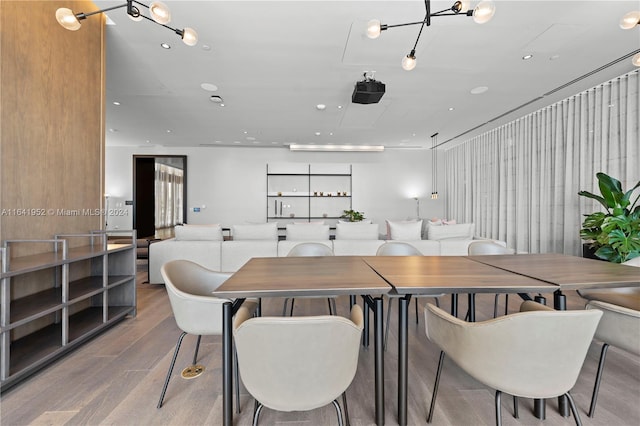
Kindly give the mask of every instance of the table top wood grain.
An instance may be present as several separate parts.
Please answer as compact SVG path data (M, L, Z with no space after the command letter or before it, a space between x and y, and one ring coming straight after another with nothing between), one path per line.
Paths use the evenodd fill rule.
M218 297L227 298L271 297L314 296L334 296L348 294L365 295L380 295L391 291L391 286L364 262L360 256L326 256L324 257L276 257L252 258L217 289L213 294Z
M394 287L394 293L401 294L475 293L516 293L537 292L544 293L553 292L559 288L555 285L532 278L516 274L477 262L471 261L467 256L369 256L363 258L368 264Z
M552 254L501 255L479 256L469 256L469 259L484 264L558 285L563 290L586 288L617 287L626 286L640 286L640 268L603 261L568 255Z

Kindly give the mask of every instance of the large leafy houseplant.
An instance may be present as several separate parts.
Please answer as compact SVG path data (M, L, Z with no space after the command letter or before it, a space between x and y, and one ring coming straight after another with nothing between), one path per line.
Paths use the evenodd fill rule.
M640 205L637 205L640 198L640 193L631 201L632 194L640 185L640 181L628 191L622 191L621 182L601 172L596 174L601 195L597 195L586 191L580 191L578 195L597 200L605 208L606 212L599 211L586 215L580 231L580 236L590 248L595 249L595 254L598 258L617 263L621 263L640 256Z

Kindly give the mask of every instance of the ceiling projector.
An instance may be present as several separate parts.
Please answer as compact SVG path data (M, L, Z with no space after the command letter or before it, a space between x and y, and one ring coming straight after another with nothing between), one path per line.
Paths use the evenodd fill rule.
M354 89L352 96L352 103L367 104L378 103L384 94L385 92L385 84L370 77L367 77L365 72L365 79L356 83Z

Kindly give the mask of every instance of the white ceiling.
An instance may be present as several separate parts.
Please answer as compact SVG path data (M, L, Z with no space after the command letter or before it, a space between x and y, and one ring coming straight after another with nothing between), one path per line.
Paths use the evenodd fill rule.
M424 29L416 51L418 66L410 73L401 69L400 60L411 50L419 30L419 25L388 29L376 41L365 37L366 22L374 17L389 25L423 20L426 8L422 1L165 1L172 13L171 27L193 27L199 34L199 43L189 48L171 31L148 21L132 22L123 8L107 12L115 25L107 27L107 146L240 146L282 148L291 143L330 144L381 144L389 148L431 148L431 135L438 132L438 142L443 149L634 69L630 58L619 59L640 50L640 25L631 30L621 30L617 23L626 12L640 9L640 1L496 1L496 14L489 23L480 25L463 16L433 18L431 26ZM375 71L375 78L386 84L386 92L379 104L364 105L351 103L352 90L365 71ZM451 7L452 1L432 1L432 11ZM471 95L470 89L484 85L490 89L482 95ZM93 1L102 8L120 4L124 1ZM203 82L217 85L218 92L207 92L200 87ZM223 108L208 99L214 94L224 98ZM168 50L160 48L162 41L173 46ZM326 104L326 110L316 110L316 104ZM534 57L526 61L521 58L528 53ZM555 90L577 79L565 89Z

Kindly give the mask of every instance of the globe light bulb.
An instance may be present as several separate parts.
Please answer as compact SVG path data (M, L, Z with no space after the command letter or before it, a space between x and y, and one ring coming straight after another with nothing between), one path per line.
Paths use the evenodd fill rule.
M473 12L473 19L476 23L481 24L485 23L491 20L495 13L495 4L491 1L481 1L476 7Z
M371 39L375 39L379 37L381 32L381 23L378 19L373 19L368 22L367 27L367 37Z
M412 53L411 53L407 55L402 59L402 68L407 71L410 71L414 69L416 65L416 59L414 54Z
M149 11L152 17L157 23L162 24L168 24L171 19L171 14L169 8L163 3L159 1L154 1L149 7Z
M81 24L71 9L65 8L59 8L56 12L56 18L59 24L63 27L68 30L75 31L81 28Z
M182 39L185 44L189 46L194 46L196 45L198 41L198 37L197 33L194 29L187 27L183 29L182 38Z
M625 14L620 21L619 26L623 29L631 29L640 23L640 11L632 11Z

